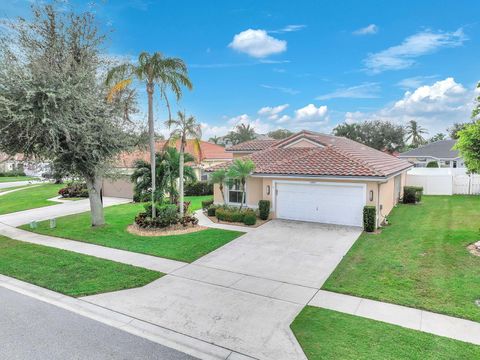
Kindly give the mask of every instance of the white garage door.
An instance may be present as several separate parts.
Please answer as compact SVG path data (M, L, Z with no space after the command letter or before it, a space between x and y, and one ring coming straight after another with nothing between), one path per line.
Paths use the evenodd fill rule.
M286 183L276 183L276 214L278 218L294 220L357 226L362 226L363 213L363 209L366 200L365 185L359 184L334 184L336 183L322 184Z

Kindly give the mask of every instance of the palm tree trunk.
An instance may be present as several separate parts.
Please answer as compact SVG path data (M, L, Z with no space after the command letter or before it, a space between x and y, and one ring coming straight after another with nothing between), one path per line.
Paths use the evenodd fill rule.
M244 202L245 202L245 183L242 179L241 183L242 187L242 198L240 208L240 210L242 210Z
M147 84L148 104L148 124L150 153L151 173L151 187L152 195L151 193L152 213L152 218L156 217L155 199L156 183L156 174L155 143L155 133L153 113L153 99L154 85L151 83Z
M179 172L179 194L180 212L180 216L183 217L184 215L184 148L183 139L180 147L180 151Z
M224 191L223 182L220 182L219 184L219 188L221 192L223 201L224 206L226 204Z

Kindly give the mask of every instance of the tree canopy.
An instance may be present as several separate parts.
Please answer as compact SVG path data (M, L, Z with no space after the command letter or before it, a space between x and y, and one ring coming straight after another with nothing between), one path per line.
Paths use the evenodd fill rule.
M292 135L294 133L287 129L276 129L278 130L271 131L267 134L269 137L274 139L279 140L284 139Z

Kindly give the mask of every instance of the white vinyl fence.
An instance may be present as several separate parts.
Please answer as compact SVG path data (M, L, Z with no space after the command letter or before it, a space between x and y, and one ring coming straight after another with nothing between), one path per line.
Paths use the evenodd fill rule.
M441 195L464 194L472 194L476 195L480 194L480 175L474 174L471 175L466 173L466 169L462 168L414 168L408 171L406 183L407 186L422 186L426 195Z

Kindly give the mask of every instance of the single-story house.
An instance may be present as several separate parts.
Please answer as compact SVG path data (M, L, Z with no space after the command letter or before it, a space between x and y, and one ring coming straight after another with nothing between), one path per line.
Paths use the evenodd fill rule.
M374 205L377 210L377 225L381 224L401 197L406 178L406 172L414 166L406 161L345 138L308 131L302 131L282 140L253 140L233 146L227 149L236 158L240 157L253 160L256 168L246 181L246 207L257 208L259 200L269 200L271 204L271 213L273 218L356 226L362 226L364 205ZM224 186L225 203L239 205L241 200L239 183ZM217 184L214 188L214 200L216 204L223 204L223 197ZM227 168L230 162L209 169Z
M106 196L112 196L133 199L133 185L129 179L134 170L134 165L137 160L143 160L150 163L150 154L148 149L126 153L121 154L118 159L115 167L117 176L113 179L105 179L103 183L103 194ZM233 155L225 150L222 146L204 141L200 141L200 146L201 152L199 155L194 149L194 140L188 140L185 152L194 156L196 160L192 163L186 164L193 168L198 181L208 181L208 173L206 169L232 159ZM155 146L157 152L161 152L165 145L166 141L157 141ZM180 144L178 141L175 147L180 148Z
M4 153L0 153L0 171L1 173L5 173L15 171L24 171L24 158L23 154L17 154L13 156L10 156Z
M454 145L456 144L456 140L452 140L441 140L427 144L423 146L405 152L398 155L399 158L404 159L414 164L415 167L426 167L429 162L437 162L439 167L446 168L464 168L465 166L464 162L458 151L453 149Z

